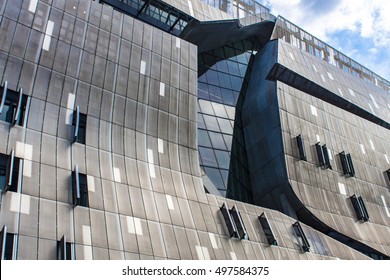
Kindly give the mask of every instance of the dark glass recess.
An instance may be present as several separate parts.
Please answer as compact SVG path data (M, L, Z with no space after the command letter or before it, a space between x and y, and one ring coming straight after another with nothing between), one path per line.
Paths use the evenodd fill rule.
M389 182L390 184L390 170L389 168L386 172Z
M8 84L6 80L0 88L0 121L4 121L9 123L12 125L18 125L23 126L26 113L26 107L28 99L27 95L23 94L23 89L21 89L17 92L12 90L8 88Z
M331 162L330 164L330 159L328 151L326 144L325 144L321 146L320 143L321 142L315 143L317 155L319 163L319 166L325 169L330 168L328 169L332 169Z
M249 16L255 16L262 20L267 19L272 19L275 17L269 13L269 9L261 5L260 1L256 0L233 0L235 1L229 0L200 0L206 3L225 12L234 18L241 18Z
M14 150L11 150L11 151L10 155L7 155L0 153L0 187L2 192L4 193L8 191L18 192L19 172L19 168L21 160L18 158L14 156Z
M234 237L240 239L249 239L247 232L243 223L242 218L236 206L234 205L230 211L225 203L220 207L220 210L222 214L229 233L230 238Z
M99 2L107 4L115 8L136 18L174 35L179 36L180 34L189 22L195 19L190 16L164 2L156 0L100 0Z
M242 220L241 214L239 212L236 206L234 205L230 211L230 213L236 226L239 240L240 239L244 239L248 241L249 237L245 228L245 226Z
M2 229L0 234L1 248L1 260L10 260L14 259L14 242L15 236L13 233L9 233L7 230L7 227L4 225Z
M58 240L57 243L57 260L72 260L74 259L73 254L73 248L72 243L66 241L66 236L64 235L59 242Z
M315 144L317 154L319 165L319 166L324 167L325 165L325 160L323 150L321 144L320 146L320 142L319 142Z
M339 154L341 163L342 164L343 174L348 176L353 177L355 174L355 172L354 168L350 154L345 154L345 152L344 151Z
M86 134L87 116L84 114L80 113L80 109L77 105L76 109L73 114L73 121L72 123L74 131L73 132L73 142L77 142L83 144L87 143L86 142Z
M198 84L198 138L200 165L205 174L213 185L211 188L203 179L205 187L211 193L234 199L251 203L253 202L250 187L244 141L241 129L240 121L237 117L237 106L245 81L253 47L253 43L250 39L229 44L225 46L199 55Z
M305 161L307 160L306 155L305 147L304 146L304 142L302 137L301 134L296 137L299 153L300 159Z
M273 245L277 246L278 244L276 239L273 233L273 231L270 224L269 223L266 215L264 211L258 218L261 225L263 229L265 235L269 244L269 245Z
M325 143L322 147L323 152L325 161L325 167L331 169L332 169L332 166L331 166L329 154L326 144Z
M78 206L76 205L87 207L89 207L88 192L87 182L87 178L85 174L79 173L78 169L78 165L76 165L74 169L74 171L72 171L72 188L73 202L73 206Z
M355 211L358 220L365 221L363 222L369 221L369 217L368 212L362 197L357 197L354 193L354 195L350 197L351 201Z
M304 252L309 252L310 250L310 245L302 228L299 222L298 221L294 223L293 226L295 233L300 241L301 242L301 246Z
M220 210L222 214L229 233L230 238L234 237L238 237L238 234L237 229L232 217L231 216L230 212L225 203L220 207Z

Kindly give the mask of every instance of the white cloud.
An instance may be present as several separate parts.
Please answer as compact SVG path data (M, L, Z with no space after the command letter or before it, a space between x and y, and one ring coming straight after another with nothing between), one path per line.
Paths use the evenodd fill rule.
M321 0L263 0L263 4L271 9L271 13L275 15L281 15L302 28L308 32L349 56L388 79L390 78L390 71L388 68L378 71L377 63L390 60L390 55L390 15L390 1L386 0L329 0L325 1ZM349 38L337 38L339 34L351 36L351 45L346 47L345 42ZM364 48L360 47L354 42L361 40L364 44ZM380 58L374 57L381 54Z

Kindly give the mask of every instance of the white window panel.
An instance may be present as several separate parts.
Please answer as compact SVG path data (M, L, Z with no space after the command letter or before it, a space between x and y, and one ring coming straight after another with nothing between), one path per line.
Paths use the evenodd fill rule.
M140 73L144 75L145 75L146 71L146 62L142 60L141 59L140 69Z
M29 6L28 10L33 13L37 12L36 11L37 5L38 4L38 0L30 0Z
M318 116L317 109L315 106L311 105L310 104L311 112L312 114L316 116Z
M339 182L338 184L339 190L340 193L344 195L348 194L346 192L345 185L344 184Z

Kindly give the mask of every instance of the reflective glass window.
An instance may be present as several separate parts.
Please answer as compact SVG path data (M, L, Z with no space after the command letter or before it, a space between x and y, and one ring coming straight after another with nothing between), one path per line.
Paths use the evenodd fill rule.
M210 131L209 134L211 140L212 146L216 149L226 150L225 142L224 142L222 134L213 132Z

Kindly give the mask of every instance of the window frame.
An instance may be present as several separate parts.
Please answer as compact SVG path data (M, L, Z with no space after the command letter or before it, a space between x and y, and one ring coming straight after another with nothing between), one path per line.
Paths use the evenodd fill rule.
M12 90L8 88L8 81L4 81L2 88L2 92L0 104L0 117L3 113L8 114L11 112L12 116L6 116L3 121L10 123L10 126L18 125L20 126L24 126L27 114L28 103L29 97L23 93L23 89L21 87L17 92ZM3 112L7 105L8 109L7 112Z
M268 243L270 245L278 246L278 243L276 238L273 232L273 230L268 220L267 216L265 212L263 212L259 217L258 215L258 219L262 228Z
M73 133L72 142L74 143L76 142L82 144L86 144L86 133L87 119L87 115L80 112L80 106L76 106L76 110L73 113L73 121L72 119Z
M72 172L72 196L73 200L72 200L74 208L76 206L90 207L89 206L89 195L88 190L87 177L85 174L79 173L78 165L76 164L73 171ZM80 179L81 176L81 181Z

